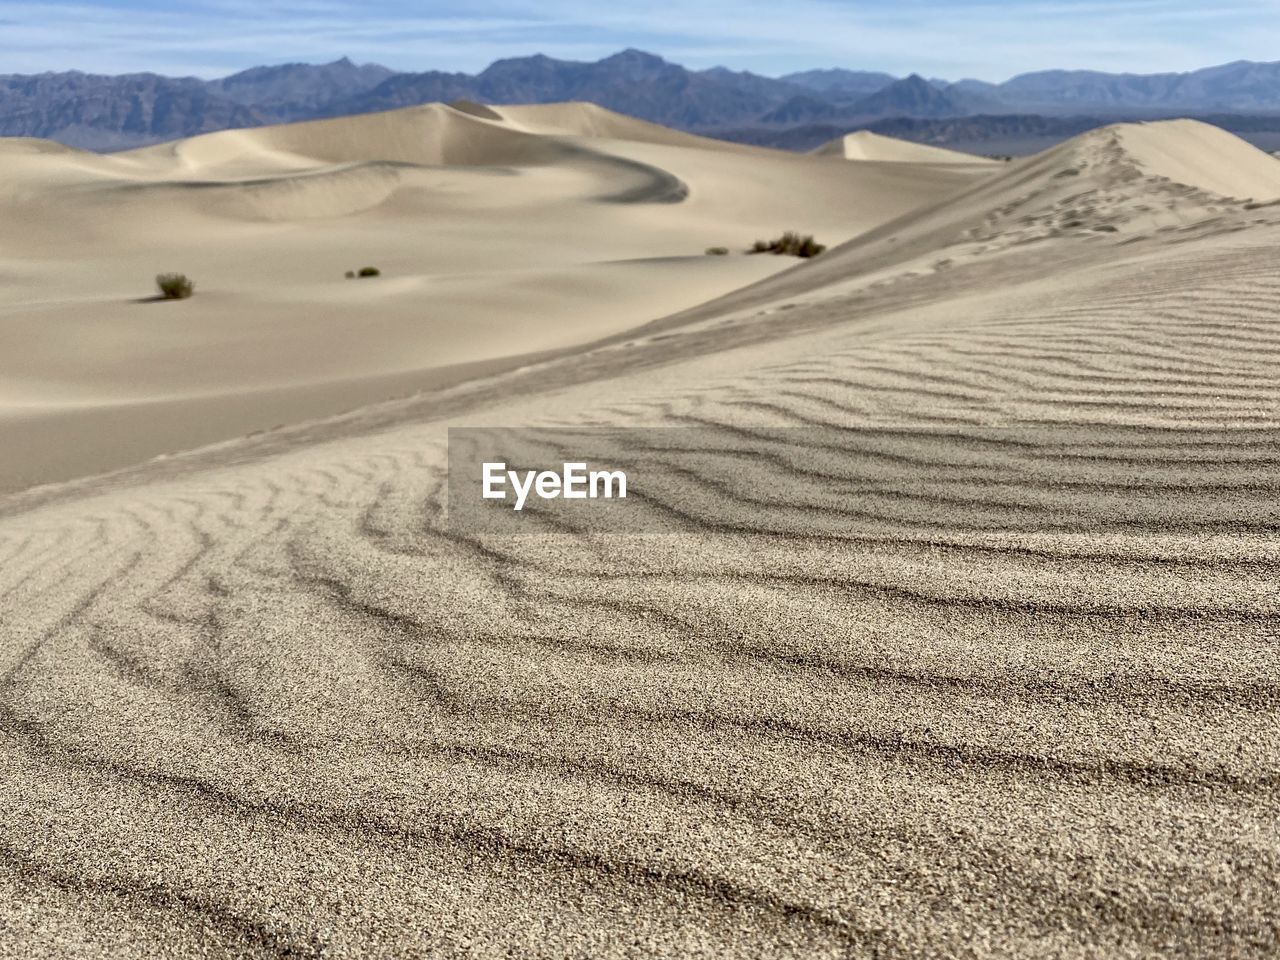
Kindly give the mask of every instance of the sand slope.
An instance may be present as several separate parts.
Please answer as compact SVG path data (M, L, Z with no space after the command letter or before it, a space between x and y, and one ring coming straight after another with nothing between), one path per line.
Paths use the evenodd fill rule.
M737 256L757 238L800 228L835 243L965 187L974 174L920 168L864 169L689 137L583 104L481 109L436 104L393 112L210 135L106 158L28 141L0 142L0 410L0 443L35 444L21 463L0 464L0 489L120 466L136 460L409 393L457 378L462 365L504 361L600 339L783 270L780 258ZM144 303L157 273L177 270L196 279L197 298L182 304ZM383 279L352 283L343 274L368 264L382 269ZM734 257L706 257L709 246L731 247Z
M1274 958L1280 951L1280 664L1274 652L1280 615L1280 327L1280 212L1224 197L1262 194L1270 169L1228 141L1244 171L1208 184L1160 182L1156 167L1198 169L1196 126L1091 134L731 298L506 373L91 480L0 499L0 957L456 957ZM700 466L648 494L687 530L671 536L474 536L444 517L449 425L595 424L698 428ZM1116 232L1067 229L1060 218L1087 200ZM635 463L661 462L672 450L635 445Z
M830 297L845 291L875 289L968 266L993 270L1008 257L1062 262L1064 269L1074 260L1093 260L1114 246L1161 240L1176 241L1244 229L1269 220L1257 205L1280 199L1280 162L1230 134L1197 121L1179 120L1144 124L1122 124L1091 131L1037 155L995 168L997 172L938 204L923 207L866 232L812 262L695 308L676 319L679 323L741 311L758 310L771 303L795 298Z
M987 158L938 147L901 140L861 130L836 138L812 151L816 154L838 156L848 160L889 162L930 163L991 164L998 162Z
M1197 121L1181 120L1146 124L1128 124L1112 129L1122 149L1138 166L1144 175L1160 177L1222 196L1270 201L1280 198L1280 187L1273 158L1263 151L1244 145L1240 139L1220 128Z

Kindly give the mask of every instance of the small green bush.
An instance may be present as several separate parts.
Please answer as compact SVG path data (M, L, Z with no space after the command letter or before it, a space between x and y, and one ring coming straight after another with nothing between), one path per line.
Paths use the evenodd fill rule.
M729 254L728 248L721 246L714 246L706 249L706 255L717 256L724 256Z
M749 252L754 254L769 253L777 255L788 255L803 258L809 258L819 255L827 249L825 245L817 243L812 235L803 236L793 231L787 231L780 237L771 241L756 240Z
M357 275L361 278L379 277L381 273L379 269L375 267L364 267L359 269Z
M194 282L182 274L175 273L159 274L156 278L156 284L164 300L178 300L190 298L194 293Z

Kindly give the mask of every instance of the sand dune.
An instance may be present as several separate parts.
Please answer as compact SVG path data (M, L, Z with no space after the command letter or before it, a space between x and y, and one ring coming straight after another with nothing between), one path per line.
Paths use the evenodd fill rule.
M814 150L814 154L838 156L848 160L919 163L939 163L990 164L998 162L987 158L923 144L904 141L861 130L837 138Z
M0 464L0 490L117 467L150 456L218 440L413 392L452 379L457 365L507 360L600 339L783 270L781 258L737 256L755 239L795 227L835 243L965 187L973 173L905 168L865 169L681 135L584 104L504 108L480 113L437 104L388 113L221 133L105 158L26 141L0 147L0 335L10 347L0 353L0 444L47 435L21 462ZM141 303L157 273L175 270L195 278L199 295L182 304ZM382 279L352 283L344 273L369 264L383 270ZM734 257L706 257L710 246L731 247Z
M1139 125L1129 124L1112 129L1121 149L1139 168L1144 175L1162 177L1177 183L1222 196L1262 200L1280 199L1280 188L1271 156L1221 129L1198 121L1182 120Z
M1091 261L1120 242L1132 256L1161 240L1175 241L1236 231L1269 222L1269 214L1258 211L1258 204L1280 198L1280 166L1273 158L1232 135L1197 121L1182 120L1145 124L1121 124L1092 131L1035 156L996 168L998 172L940 203L918 209L861 234L802 269L785 272L674 317L676 323L763 309L770 303L880 288L969 267L988 272L1003 270L1006 259L1057 262L1065 269L1075 260Z
M441 104L431 104L402 110L248 130L222 132L134 153L145 160L175 157L182 165L202 171L217 170L228 163L241 163L247 146L259 154L277 158L283 167L297 163L312 167L317 161L336 163L371 160L428 165L526 165L555 161L563 154L563 144Z
M948 192L911 165L792 159L728 149L724 167L690 147L620 138L574 145L667 171L692 187L680 205L566 202L593 229L629 210L656 247L668 215L725 229L710 170L826 178L828 205L882 202L856 237L817 259L686 311L667 271L714 269L725 288L749 281L750 257L620 263L621 240L593 265L601 284L578 320L553 320L558 293L545 290L546 337L637 300L674 312L653 324L631 314L606 337L472 374L418 396L0 500L0 769L0 956L531 957L1275 957L1280 950L1280 663L1274 654L1280 611L1280 327L1280 207L1262 205L1280 177L1241 143L1184 123L1102 130ZM449 426L681 428L695 450L635 442L625 454L640 475L667 464L645 496L685 531L660 536L593 536L567 523L535 536L473 535L445 515ZM162 339L174 316L104 311L100 292L36 313L30 275L25 310L5 313L6 334L50 373L8 390L52 404L74 382L87 406L127 393L109 359L140 369L112 331L99 334L97 367L65 357L99 323L155 323L126 339ZM180 394L183 369L213 398L231 391L240 323L269 326L280 340L240 374L260 387L277 382L273 359L299 324L261 305L303 296L270 284L263 280L180 305L208 312L168 343L172 369L147 368L164 392ZM421 369L390 304L472 295L458 263L451 278L398 271L348 344L354 369ZM315 291L307 322L330 303L334 321L292 341L323 390L342 362L325 356L348 314L332 306L354 286ZM535 297L542 268L579 293L580 261L528 249L520 266L486 271L520 303ZM421 214L403 193L369 225L367 236ZM249 234L237 214L205 228L299 244L311 229ZM858 179L900 167L896 202ZM492 219L501 230L561 208L560 201ZM502 324L505 306L487 302L465 315ZM376 343L400 360L360 358ZM938 192L913 211L909 191ZM474 243L459 217L454 244Z

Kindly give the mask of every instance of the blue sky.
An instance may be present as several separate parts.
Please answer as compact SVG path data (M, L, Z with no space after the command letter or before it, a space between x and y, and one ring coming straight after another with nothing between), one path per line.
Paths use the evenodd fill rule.
M148 70L174 75L220 76L251 65L294 61L323 62L344 56L407 70L438 69L476 71L496 58L541 52L562 58L592 60L626 47L639 47L694 68L722 65L773 75L820 65L1000 81L1020 72L1055 67L1141 72L1190 69L1238 59L1280 60L1280 0L1074 0L693 0L665 5L633 0L514 0L426 3L343 0L0 0L0 74L70 69L112 73Z

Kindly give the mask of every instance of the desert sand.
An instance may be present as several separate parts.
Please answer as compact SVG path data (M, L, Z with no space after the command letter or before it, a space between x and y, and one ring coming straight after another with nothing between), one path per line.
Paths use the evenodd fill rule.
M26 142L1 146L4 430L28 430L3 465L9 481L68 478L0 498L0 772L0 957L1275 957L1280 950L1280 488L1280 163L1219 130L1188 121L1104 128L1012 165L801 158L693 140L582 107L491 108L463 105L212 137L105 159ZM444 507L449 426L693 426L718 444L664 507L685 526L681 534L474 536L449 524ZM808 263L700 253L786 224L845 241ZM202 284L189 303L133 304L152 271L183 268ZM89 477L148 422L173 430L127 458L216 443ZM771 451L752 463L771 483L747 489L719 444ZM243 397L289 425L244 438ZM385 268L379 281L341 279L365 260ZM58 451L82 429L82 460Z
M139 460L457 382L520 357L581 346L758 280L789 265L778 257L705 256L708 246L745 250L754 240L801 228L833 244L949 194L973 176L970 171L909 169L900 164L863 167L691 137L583 104L498 108L459 104L213 135L125 154L96 156L37 141L0 141L0 444L25 451L0 465L0 491L116 468ZM177 271L194 279L199 295L185 303L145 303L158 273ZM352 281L344 275L367 265L381 269L380 279Z
M914 143L881 135L865 130L860 130L835 139L812 151L815 155L832 155L855 161L899 162L917 164L937 163L956 164L992 164L994 160L926 144Z

